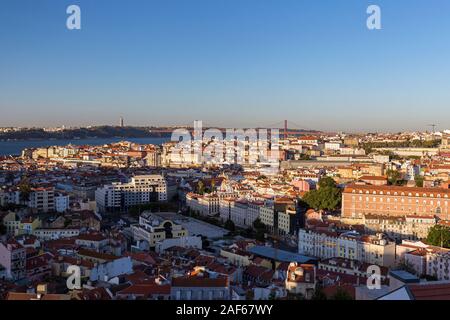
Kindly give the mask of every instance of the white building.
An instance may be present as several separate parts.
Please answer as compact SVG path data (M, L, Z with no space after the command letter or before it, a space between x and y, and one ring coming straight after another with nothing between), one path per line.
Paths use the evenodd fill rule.
M324 147L325 150L339 151L342 146L342 143L337 141L332 141L328 142L325 142Z
M25 278L26 274L26 249L16 241L12 240L6 242L0 242L0 265L5 268L4 273L7 279L10 279L14 281L19 280Z
M436 225L436 219L433 215L427 216L409 215L401 217L365 214L363 217L363 223L366 231L383 233L396 240L402 240L406 239L413 240L424 239L427 237L429 229Z
M293 222L294 219L297 211L293 210L286 209L284 212L278 211L276 215L277 219L277 229L278 233L283 235L290 234L294 227Z
M69 197L68 195L58 194L54 197L55 204L55 208L56 212L62 213L68 210L69 208Z
M20 204L20 192L17 190L10 190L12 191L4 190L0 190L0 206L5 206L8 204Z
M311 230L299 229L299 253L304 255L313 256L322 259L327 259L337 257L359 261L382 266L391 266L395 265L395 252L396 246L394 242L389 242L380 234L376 236L370 236L366 235L362 236L355 232L348 232L340 234L333 232L318 232Z
M96 190L95 197L97 203L97 207L100 212L119 210L125 210L131 206L159 201L167 201L167 183L162 175L143 175L141 176L134 176L129 183L114 183L103 187Z
M166 216L165 218L165 213L157 213L145 212L140 216L138 225L132 225L131 228L132 234L134 241L146 241L150 247L155 247L157 243L162 241L166 239L172 239L184 237L188 237L188 231L182 225L170 220Z
M57 239L71 237L78 236L80 232L80 230L75 228L66 229L52 228L40 228L35 230L34 229L33 235L35 235L38 239L42 241L57 240Z
M217 194L207 194L203 195L191 193L186 194L186 205L187 207L203 216L213 216L219 214L219 198Z
M90 281L108 281L114 278L122 275L129 274L133 273L133 268L132 261L130 257L118 257L116 259L102 263L98 263L91 271L90 276Z
M243 228L253 227L254 221L259 218L260 214L260 209L264 204L263 202L255 201L251 201L243 199L236 200L234 199L222 199L219 203L219 211L220 217L222 221L226 221L229 219L237 226Z
M276 221L275 217L274 206L272 205L267 204L265 205L260 207L260 215L259 217L261 221L266 227L269 232L272 233L274 232L277 224Z
M161 253L170 248L175 246L185 248L191 248L202 249L202 240L200 236L188 236L184 237L174 238L169 239L165 239L161 241L156 243L155 250L157 253Z
M399 264L403 263L412 269L417 276L429 276L434 277L438 280L450 280L450 249L443 248L441 247L428 245L421 242L403 241L401 245L398 245L397 260Z

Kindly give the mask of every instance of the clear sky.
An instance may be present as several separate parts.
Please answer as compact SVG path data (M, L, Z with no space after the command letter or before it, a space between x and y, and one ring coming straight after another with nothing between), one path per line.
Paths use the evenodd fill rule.
M437 123L439 129L450 128L450 0L121 0L0 0L0 126L33 126L117 124L121 115L129 125L191 124L197 118L211 125L232 127L251 126L268 126L286 119L309 129L356 131L427 129L426 124ZM369 4L378 4L382 11L382 30L371 31L366 28L366 9ZM80 5L82 13L82 30L71 31L66 28L66 7L71 4Z

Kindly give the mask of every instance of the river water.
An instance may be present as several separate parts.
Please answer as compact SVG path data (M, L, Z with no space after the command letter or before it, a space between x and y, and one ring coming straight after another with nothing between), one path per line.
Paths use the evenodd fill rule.
M142 144L154 144L156 145L161 144L170 140L170 138L155 138L157 137L149 138L122 138L114 137L112 138L96 138L82 139L52 140L36 140L14 141L0 141L0 155L20 155L23 149L29 148L33 148L53 146L65 146L69 144L76 145L101 145L115 142L124 141L128 141L137 143Z

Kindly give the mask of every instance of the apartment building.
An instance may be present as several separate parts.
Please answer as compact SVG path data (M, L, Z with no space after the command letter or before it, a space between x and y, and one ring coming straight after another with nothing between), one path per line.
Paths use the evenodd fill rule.
M288 209L284 210L286 211L279 211L275 214L275 218L277 221L277 225L276 229L278 233L278 234L283 235L292 234L294 231L295 226L296 210Z
M260 214L260 208L265 204L261 201L253 201L245 199L231 199L227 198L219 201L219 212L220 218L223 222L229 220L233 221L236 226L243 228L247 228L252 227L255 220L259 218Z
M260 213L259 217L261 221L266 227L267 231L274 234L277 224L275 217L274 207L273 204L266 203L265 205L260 207Z
M364 215L369 214L397 216L414 215L434 215L443 220L450 220L450 189L438 188L425 188L394 186L380 186L358 185L354 184L346 187L342 195L342 217L349 218L363 218Z
M45 213L55 211L55 196L53 187L42 187L38 188L32 188L30 193L29 202L29 207L34 209L38 212L42 212Z
M21 218L14 212L10 212L3 217L3 223L6 228L6 231L8 235L16 236L24 234L32 234L37 228L41 227L41 221L38 217L34 218L34 217Z
M186 195L186 205L187 207L203 216L214 216L220 214L220 201L224 199L228 199L232 200L238 198L239 194L238 192L230 191L221 191L223 190L212 193L203 194L203 195L191 192Z
M159 201L167 201L168 197L168 187L166 181L162 175L141 175L139 176L134 176L129 183L115 183L98 188L95 193L95 197L98 210L101 212L126 210L131 206Z
M205 273L197 273L195 274L173 278L171 286L171 300L229 300L231 295L228 277Z
M318 264L318 270L322 270L326 272L331 272L344 274L362 278L368 278L368 269L371 264L366 263L355 260L351 260L343 258L336 257L328 259L321 260ZM388 273L389 269L386 267L380 267L381 275L381 279L384 283L388 277Z
M276 201L265 201L242 199L231 199L227 198L219 200L219 211L220 219L224 222L229 219L234 222L236 226L243 228L253 227L253 224L256 219L260 219L262 223L266 226L268 232L282 234L280 235L293 234L295 227L296 211L295 207L291 201L287 202L282 199L280 202Z
M416 275L420 277L425 276L435 277L438 281L446 280L450 280L450 249L448 249L436 246L427 245L421 242L403 241L401 245L398 246L397 261L406 265L413 270Z
M393 266L395 263L395 243L388 240L381 234L375 236L369 235L361 235L354 231L345 232L341 233L333 231L319 231L299 229L299 253L303 255L313 256L322 259L328 259L338 257L383 266Z
M159 151L160 150L147 150L147 151L146 155L144 159L146 162L147 166L154 167L160 167L161 165L161 155Z
M384 233L394 240L402 240L406 239L411 240L418 240L425 239L428 235L429 229L436 225L436 218L433 216L423 216L409 215L401 217L397 216L376 215L366 214L362 219L366 232Z
M66 212L69 208L70 200L69 195L62 194L58 194L54 196L55 207L55 211L59 213L61 213Z
M5 242L0 242L0 265L4 267L6 272L6 278L10 279L14 281L20 280L26 277L26 249L15 240L9 240Z
M316 288L316 267L311 264L299 264L293 261L288 267L285 283L286 290L294 294L300 294L307 299L313 298L312 297Z
M0 190L0 206L5 206L9 204L19 204L20 202L20 192L17 190Z
M186 196L186 205L190 210L198 213L203 216L214 216L219 214L219 203L220 197L216 194L207 194L203 195L192 193L188 193Z

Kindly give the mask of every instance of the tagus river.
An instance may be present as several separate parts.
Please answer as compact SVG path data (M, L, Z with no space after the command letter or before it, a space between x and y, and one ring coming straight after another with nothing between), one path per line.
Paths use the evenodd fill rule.
M142 144L161 144L165 142L170 141L170 138L148 137L150 138L127 138L114 137L110 138L99 138L77 139L48 140L29 140L7 141L0 141L0 156L9 155L20 155L23 149L30 148L35 148L53 146L63 146L71 144L74 145L101 145L115 142L124 141L128 141L137 143Z

